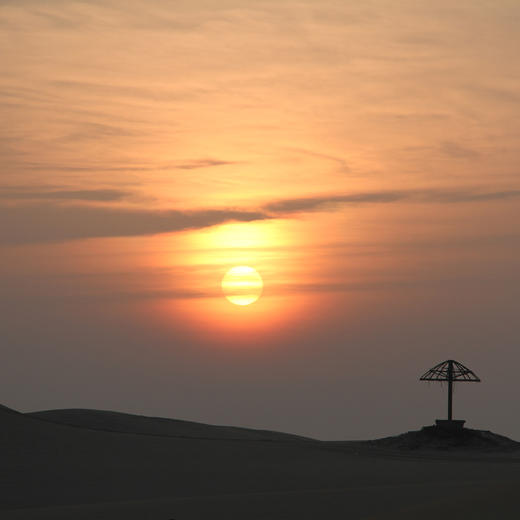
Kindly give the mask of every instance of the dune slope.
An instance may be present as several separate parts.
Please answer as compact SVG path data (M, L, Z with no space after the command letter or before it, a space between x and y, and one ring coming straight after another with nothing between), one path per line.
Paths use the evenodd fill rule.
M220 426L180 420L136 415L110 411L83 409L64 409L33 412L26 415L48 421L98 430L164 436L222 439L253 440L304 440L307 438L285 433L228 426Z

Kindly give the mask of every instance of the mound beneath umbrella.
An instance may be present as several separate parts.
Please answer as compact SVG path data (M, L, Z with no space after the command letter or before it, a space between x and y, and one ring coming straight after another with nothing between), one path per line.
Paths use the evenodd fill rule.
M420 431L412 431L396 436L384 438L365 442L369 445L384 448L415 450L423 449L432 450L465 450L469 451L473 450L484 451L512 451L520 449L520 443L501 435L488 431L463 428L450 430L435 425L423 427Z

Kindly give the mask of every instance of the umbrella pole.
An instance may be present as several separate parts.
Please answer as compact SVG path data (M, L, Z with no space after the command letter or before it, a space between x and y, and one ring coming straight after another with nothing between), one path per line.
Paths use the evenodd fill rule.
M453 390L453 361L449 359L448 372L448 420L452 421L452 412Z

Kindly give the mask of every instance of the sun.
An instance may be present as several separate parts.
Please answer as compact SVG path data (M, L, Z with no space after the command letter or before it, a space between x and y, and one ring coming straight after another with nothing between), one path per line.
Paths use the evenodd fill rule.
M247 266L235 266L228 270L222 279L221 285L224 294L229 301L236 305L245 306L256 302L261 295L263 288L263 281L260 275L254 268Z

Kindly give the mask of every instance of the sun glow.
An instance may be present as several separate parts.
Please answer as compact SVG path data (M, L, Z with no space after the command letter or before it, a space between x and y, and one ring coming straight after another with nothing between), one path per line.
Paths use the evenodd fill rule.
M164 297L154 308L154 322L156 327L181 327L178 321L172 321L172 316L182 316L182 327L186 327L186 334L200 338L216 346L227 348L262 345L286 326L289 331L294 323L300 320L309 305L308 295L292 290L295 285L302 286L309 278L309 264L300 261L308 237L303 235L296 220L280 221L274 220L246 223L233 223L171 236L156 237L165 251L158 259L159 264L168 272L169 284L177 289L170 297L167 291ZM228 271L237 272L243 276L227 275Z
M235 266L227 271L223 278L221 283L222 289L227 299L233 304L243 306L249 305L258 300L262 292L263 286L263 281L260 275L254 268L247 266Z

